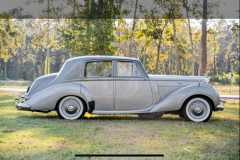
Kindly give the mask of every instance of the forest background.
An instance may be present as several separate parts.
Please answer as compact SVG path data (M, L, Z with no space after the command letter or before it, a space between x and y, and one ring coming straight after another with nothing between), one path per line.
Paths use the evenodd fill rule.
M43 0L33 1L29 0L29 3L37 3L41 4L46 3L45 9L43 9L39 18L34 18L32 14L24 11L23 7L17 7L0 14L0 80L15 80L34 81L36 78L46 74L58 72L67 59L79 56L92 55L110 55L132 57L138 58L142 63L149 74L174 75L191 75L195 76L206 75L210 76L213 83L226 84L239 84L239 19L215 18L213 13L218 11L218 3L205 0L194 0L190 1L184 0L152 0L153 7L150 9L145 6L144 2L137 0L128 1L124 0L85 0L81 3L75 0L65 0L66 3L59 5L55 5L57 0ZM71 11L67 13L62 13L65 7L69 7ZM230 71L233 75L231 82L228 77ZM125 16L133 13L132 17Z

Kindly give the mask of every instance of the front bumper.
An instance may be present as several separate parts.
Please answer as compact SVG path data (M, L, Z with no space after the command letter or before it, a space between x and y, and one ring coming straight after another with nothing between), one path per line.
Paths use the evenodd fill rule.
M23 102L25 101L20 102L19 97L14 97L15 101L15 105L18 110L30 110L31 108L31 106L24 103Z
M220 111L218 110L223 111L224 109L224 105L226 102L226 100L224 99L220 99L220 104L216 106L216 111Z

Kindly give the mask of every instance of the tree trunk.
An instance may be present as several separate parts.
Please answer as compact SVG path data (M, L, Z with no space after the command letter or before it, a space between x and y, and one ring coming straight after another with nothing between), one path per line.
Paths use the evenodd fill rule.
M21 80L22 78L22 51L23 50L19 49L20 55L20 60L19 58L20 64L19 72L20 78Z
M14 78L13 66L13 62L11 61L10 60L11 70L12 75L11 73L12 76L11 79L15 79Z
M104 0L98 0L98 10L100 14L102 10L102 5L103 7L102 2Z
M160 47L162 39L162 34L161 32L158 46L157 50L158 48L157 59L156 64L154 72L154 74L157 74L158 65L160 52Z
M202 28L202 56L201 63L202 61L201 71L201 75L204 76L207 72L207 28L206 24L207 20L207 0L203 0L203 13Z
M182 75L185 75L185 62L183 57L183 70Z
M5 68L4 66L5 74L5 78L7 81L7 62L5 62Z
M175 55L176 67L176 74L179 75L179 65L178 56L178 52L176 38L176 31L174 19L172 19L173 24L174 36L175 51Z
M216 75L216 70L215 57L215 53L214 55L214 75Z
M172 70L173 66L171 62L170 65L170 73L168 74L172 75Z
M160 36L159 39L158 51L157 55L157 59L154 73L155 75L157 72L157 71L159 60L160 51L161 47L162 37L164 30L167 24L167 20L166 20L163 28L160 34L161 35L157 35Z
M117 53L117 56L119 56L120 50L120 33L119 29L118 30L117 28L117 35L119 39L118 45L119 49ZM118 18L118 29L119 27L120 23L119 24L119 20Z
M135 22L136 16L137 6L138 0L136 0L135 6L134 17L133 22L131 35L129 43L129 46L128 55L132 56L131 55L131 44L132 46L131 42L132 44L133 32L135 28ZM137 58L137 57L136 56L136 58Z
M35 61L34 59L34 82L36 78L36 70L35 72L36 68Z
M121 35L119 34L121 34L119 30L119 29L117 29L117 35L119 39L118 45L119 49L118 53L117 51L117 56L119 56L120 52L120 46L121 48L120 44L121 46L120 38L121 40ZM119 0L121 1L117 1L119 2L118 6L119 12L121 12L121 8L122 2L124 0ZM118 17L118 28L121 26L120 25L120 21L119 23L120 17Z
M180 61L179 59L179 75L183 74L181 73L182 69L181 59Z
M198 76L202 75L201 74L201 70L202 62L201 61L202 57L201 54L202 56L201 51L201 44L203 43L200 43L200 45L199 49L200 47L199 52L199 63Z
M190 21L188 14L188 10L187 12L188 22L189 32L191 44L191 49L192 47L191 52L191 56L192 54L191 61L191 73L193 77L194 75L194 54L193 43L191 30Z
M228 57L227 64L227 72L231 72L230 57L230 53L226 56Z
M44 75L45 67L46 54L45 53L41 51L42 53L42 58L41 71L41 76L43 76Z
M45 58L43 58L41 66L41 76L45 75L44 74L45 66Z
M145 67L146 56L147 48L147 27L146 30L145 34L146 38L145 49L145 51L143 59L143 66Z
M12 69L13 75L13 79L16 80L16 75L15 71L14 62L13 60Z

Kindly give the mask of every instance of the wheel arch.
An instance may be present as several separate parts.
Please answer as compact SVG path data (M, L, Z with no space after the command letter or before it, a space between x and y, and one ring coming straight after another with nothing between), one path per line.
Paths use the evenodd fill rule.
M65 97L72 96L79 98L84 104L86 108L87 112L89 110L88 103L85 102L87 101L83 98L79 96L75 95L68 95L61 97L56 103L54 109L52 110L56 110L58 106L58 105L61 101L61 100L65 98Z
M187 98L182 105L180 109L182 112L183 110L183 108L187 102L193 98L198 97L203 97L207 99L208 99L211 104L213 111L217 111L215 109L213 100L209 97L205 95L200 94L197 94L193 95Z

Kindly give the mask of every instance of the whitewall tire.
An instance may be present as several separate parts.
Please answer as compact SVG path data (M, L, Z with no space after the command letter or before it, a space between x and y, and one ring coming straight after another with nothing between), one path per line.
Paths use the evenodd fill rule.
M57 107L57 111L59 118L63 119L67 119L72 120L78 119L83 117L86 111L86 107L82 101L78 98L74 96L69 96L65 97L59 102Z
M212 105L210 101L207 98L203 97L198 96L200 97L195 97L189 100L184 104L183 109L183 114L186 120L189 120L195 122L206 122L211 118L212 112Z

